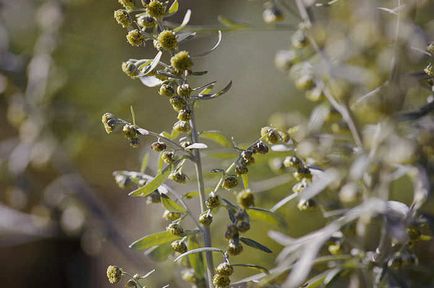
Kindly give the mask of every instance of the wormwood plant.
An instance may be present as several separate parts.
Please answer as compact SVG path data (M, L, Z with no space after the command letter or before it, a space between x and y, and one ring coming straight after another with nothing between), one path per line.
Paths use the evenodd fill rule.
M325 3L314 1L268 1L264 3L263 20L273 28L291 28L291 49L278 51L275 64L294 80L294 86L316 105L309 119L299 119L295 123L286 115L275 115L270 121L273 125L261 128L259 138L249 145L240 145L216 131L199 131L195 118L197 103L215 98L229 91L231 82L218 92L214 92L215 81L196 87L191 86L191 79L207 72L194 70L195 57L205 55L217 47L222 37L209 52L194 56L182 48L185 41L196 37L195 27L188 26L191 10L187 11L181 24L175 25L166 19L178 11L179 1L148 1L118 0L123 7L114 13L116 21L128 30L127 41L133 46L153 45L158 52L152 59L130 59L122 64L122 70L129 76L150 87L158 87L158 93L167 98L177 115L172 131L159 133L142 128L136 123L133 110L131 123L108 112L101 118L108 134L120 129L132 147L138 146L141 137L154 137L151 149L160 154L157 175L147 175L143 164L141 171L114 171L115 181L122 187L137 186L129 195L133 197L147 197L149 203L160 203L165 210L163 216L168 222L166 230L145 236L131 244L132 248L154 252L169 244L183 270L183 279L195 287L230 287L232 272L239 267L257 268L263 272L231 284L236 287L363 287L406 287L419 281L406 276L418 266L417 249L421 241L430 240L427 218L422 217L420 210L428 198L432 177L434 124L431 118L434 76L431 62L434 52L434 45L428 43L423 24L417 27L415 17L420 5L430 5L416 1L383 1L389 7L381 7L374 1L332 1ZM296 198L299 213L309 216L309 211L320 211L322 227L298 239L288 236L286 229L268 232L269 236L284 247L270 272L259 263L235 264L231 259L244 251L246 246L270 253L270 249L257 241L243 236L250 228L251 219L279 222L275 213L281 212ZM256 160L268 160L277 174L292 175L285 183L291 190L269 210L255 207L254 194L249 188L249 168ZM220 176L216 184L205 181L201 150L209 149L204 140L213 141L237 153L226 168L215 168L211 172ZM110 283L118 283L125 276L128 287L143 287L148 275L131 275L117 266L108 266L107 275ZM226 247L213 247L213 218L218 213L227 214ZM198 191L182 195L164 182L169 179L182 185L191 179L197 182ZM225 30L251 29L248 25L219 17ZM185 170L189 162L195 166L195 176L187 176ZM196 215L188 205L197 200L201 215ZM413 200L406 202L393 195L395 191ZM221 254L221 263L214 265L213 253ZM424 285L433 279L419 271L425 279ZM415 36L411 31L418 31L422 36ZM392 32L384 27L395 27ZM427 66L421 72L420 64Z

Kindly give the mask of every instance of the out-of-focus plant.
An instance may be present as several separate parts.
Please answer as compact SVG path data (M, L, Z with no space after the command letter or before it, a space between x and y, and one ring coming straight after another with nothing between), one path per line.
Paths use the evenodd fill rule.
M264 2L263 20L271 27L287 28L285 19L299 19L298 29L290 35L291 49L278 51L275 64L294 81L294 86L315 104L309 119L295 122L287 115L272 116L270 126L261 129L260 137L249 145L241 145L217 131L199 131L194 114L200 102L218 97L229 91L231 82L218 92L214 92L215 81L193 88L191 79L207 73L193 69L194 58L206 55L217 47L221 39L221 31L217 44L208 52L196 55L182 49L185 41L195 38L201 27L188 26L191 10L187 11L181 24L176 25L166 19L178 11L179 1L145 1L119 0L123 7L113 13L116 21L128 30L126 38L132 46L143 47L150 44L158 51L152 59L130 59L122 64L122 69L127 75L149 87L157 87L160 95L166 97L178 115L171 132L154 132L138 126L131 108L132 120L128 121L107 113L101 118L108 134L120 129L132 147L138 146L142 137L153 137L152 150L159 153L157 175L146 175L147 154L140 171L114 171L115 180L122 188L136 186L129 196L147 198L149 203L160 203L165 210L162 216L168 221L167 230L148 235L134 242L131 247L151 253L163 253L168 243L177 256L174 260L184 267L183 278L195 287L230 287L234 268L249 267L265 271L236 282L233 287L378 287L411 286L419 280L401 274L419 266L416 250L420 242L431 240L427 219L419 211L429 197L432 178L434 124L432 120L434 75L432 64L434 45L429 43L425 16L418 17L417 12L424 7L432 7L429 2L411 1L353 1L290 1L278 0ZM292 200L297 200L299 213L309 214L310 210L320 211L326 225L295 240L281 231L269 231L269 236L283 246L275 267L269 271L260 264L233 263L232 258L241 253L246 245L269 253L270 249L257 241L240 235L250 230L250 219L279 222L278 214ZM269 210L254 207L254 195L249 187L248 167L256 161L261 165L270 162L278 174L293 174L284 184L292 185L290 194L279 201ZM215 168L210 171L220 177L211 187L204 177L202 158L210 149L205 141L212 141L236 153L227 168ZM109 266L107 273L110 283L118 283L125 275L128 287L144 287L146 275L130 275L119 267ZM229 241L226 248L212 246L212 240L220 237L211 229L214 217L226 210L228 224L224 237ZM165 183L167 178L181 185L191 180L197 182L198 191L182 194ZM252 28L247 24L241 24L221 16L218 21L229 31ZM222 254L222 264L214 265L212 253ZM201 213L196 216L189 203L196 200ZM189 163L194 165L195 176L186 176ZM409 194L412 198L409 204L403 201Z

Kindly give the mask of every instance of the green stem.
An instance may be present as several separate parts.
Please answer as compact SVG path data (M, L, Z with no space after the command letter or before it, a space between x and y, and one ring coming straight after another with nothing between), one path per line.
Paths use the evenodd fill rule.
M201 159L200 150L195 148L192 152L195 166L198 185L200 204L200 210L202 214L206 211L205 200L205 191L203 175ZM212 282L214 268L212 255L211 251L206 251L205 254L206 255L207 269L208 286L209 288L213 287ZM198 143L198 133L194 113L194 107L192 107L192 117L190 121L191 129L191 137L193 143ZM203 225L203 229L204 247L212 247L210 228L207 226Z

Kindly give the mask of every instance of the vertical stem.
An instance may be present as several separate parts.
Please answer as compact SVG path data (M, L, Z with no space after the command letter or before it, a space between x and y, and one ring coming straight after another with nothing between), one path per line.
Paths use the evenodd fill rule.
M199 193L200 205L200 209L201 213L205 212L206 208L205 203L205 191L203 175L201 159L200 150L195 148L193 151L193 157L195 165ZM212 251L206 251L205 254L206 255L207 269L208 287L213 287L212 284L213 272L214 268L212 255ZM198 143L198 133L196 124L195 119L193 103L191 109L192 113L192 117L190 121L191 129L191 135L193 143ZM203 226L204 247L212 247L210 230L209 226Z

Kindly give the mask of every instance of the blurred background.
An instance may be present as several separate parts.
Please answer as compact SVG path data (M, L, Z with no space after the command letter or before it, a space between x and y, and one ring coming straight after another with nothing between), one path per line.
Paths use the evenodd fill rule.
M145 200L127 198L128 191L121 190L113 180L112 170L137 170L152 138L136 149L131 148L121 135L106 135L101 123L101 114L111 112L123 119L130 119L130 104L135 108L138 126L158 132L170 130L176 117L167 100L156 93L156 89L148 88L124 75L120 69L122 61L132 58L151 58L155 53L153 48L133 48L126 42L124 30L113 20L113 11L120 8L117 1L65 0L0 0L0 272L1 287L108 287L105 272L107 265L116 264L133 273L144 273L157 266L157 271L151 278L157 288L172 282L173 287L182 287L179 275L160 272L171 267L170 261L157 264L140 252L128 250L129 243L147 234L164 229L161 206L146 206ZM215 129L233 135L238 142L248 143L257 138L260 127L265 126L273 115L292 111L294 119L306 118L312 105L293 89L285 74L278 72L274 65L276 51L289 47L290 37L299 20L289 20L289 25L272 31L262 21L263 1L190 0L181 2L180 12L170 20L179 23L188 7L193 11L191 24L210 26L218 26L217 16L221 15L250 23L256 27L255 31L240 31L224 33L222 45L209 56L194 60L196 69L210 71L196 84L202 84L215 80L222 88L231 79L234 85L229 93L215 100L202 103L197 116L200 130ZM300 223L301 216L285 215L291 224L286 232L295 237L323 224L315 211ZM208 50L218 38L215 32L200 33L198 39L185 45L186 49L199 52ZM263 235L261 240L276 251L270 256L252 252L245 257L251 262L259 259L263 266L270 268L279 248ZM278 196L260 195L260 206L269 208L277 201ZM156 155L151 155L150 169L155 169ZM255 171L264 180L270 171ZM252 234L266 228L258 224ZM195 186L181 187L186 192ZM280 193L288 188L280 187Z

